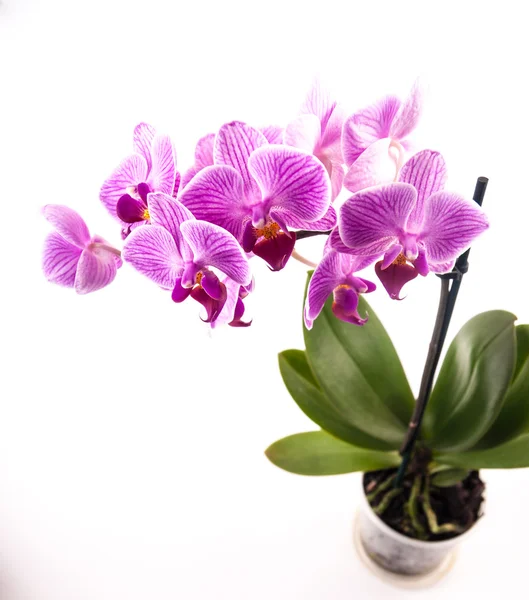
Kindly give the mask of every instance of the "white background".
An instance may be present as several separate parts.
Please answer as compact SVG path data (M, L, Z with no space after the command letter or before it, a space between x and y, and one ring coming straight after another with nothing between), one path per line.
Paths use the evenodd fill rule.
M80 211L93 231L119 244L119 230L98 201L99 185L130 148L133 125L144 119L175 137L180 168L190 166L195 139L234 117L255 125L284 124L294 116L316 72L351 112L389 92L404 96L418 74L427 77L430 98L415 139L419 146L443 151L449 166L449 188L471 196L477 175L491 178L485 205L493 227L473 247L470 271L464 282L449 337L476 312L497 308L510 310L529 323L527 295L528 163L527 21L520 1L350 2L126 0L0 0L0 151L1 253L0 570L0 600L346 599L355 598L408 598L410 593L391 589L372 576L356 558L351 539L352 522L359 495L359 475L309 479L286 474L268 463L262 452L271 442L288 434L315 428L298 409L282 385L276 364L277 351L301 345L301 300L306 268L293 261L278 275L255 263L257 286L250 308L255 323L247 330L224 329L211 335L198 318L198 305L175 306L162 291L125 266L112 286L84 298L47 283L39 270L41 246L48 229L38 210L45 203L65 203ZM414 594L424 599L520 597L526 585L529 472L483 472L488 484L487 517L464 546L454 571L436 588ZM416 391L437 303L438 281L431 277L410 284L405 302L391 302L381 291L368 298L393 337ZM304 241L299 249L316 259L320 242Z

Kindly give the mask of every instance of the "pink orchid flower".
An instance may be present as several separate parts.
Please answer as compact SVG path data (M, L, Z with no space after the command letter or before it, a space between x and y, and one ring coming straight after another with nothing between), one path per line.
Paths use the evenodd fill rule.
M422 89L420 83L416 82L408 98L403 102L394 96L388 96L351 116L344 122L342 143L344 160L348 170L344 180L344 186L353 193L369 187L395 181L404 161L405 153L408 146L407 138L417 125L422 109Z
M176 156L173 145L169 137L165 135L157 134L153 127L145 123L141 123L134 129L133 144L134 153L126 157L103 184L100 193L100 199L111 215L119 220L123 226L122 234L124 238L137 226L149 222L150 218L147 196L152 192L160 192L175 196L179 186L180 177L176 169Z
M375 261L377 256L355 256L336 251L326 242L326 251L323 258L315 270L309 283L304 314L304 321L307 329L311 329L314 321L320 314L328 297L332 294L333 298L332 310L335 316L341 320L361 326L368 320L367 315L363 319L357 311L359 294L373 292L376 288L376 284L355 275L357 271L364 269Z
M43 209L43 215L54 227L56 231L49 234L45 241L43 256L43 270L46 277L51 282L67 287L73 287L78 294L85 294L96 291L108 285L114 280L117 270L122 264L119 250L111 246L100 236L91 236L86 224L79 214L66 206L58 205L46 205Z
M321 162L306 152L286 146L270 144L261 132L241 122L232 122L221 127L215 139L214 148L214 165L202 169L179 194L178 199L199 219L217 224L233 234L247 252L251 252L265 259L273 270L279 270L284 267L293 250L296 237L288 229L331 228L321 220L330 206L330 189L329 178Z
M383 259L377 266L377 273L392 298L398 299L402 285L419 274L425 276L430 272L445 273L451 270L457 257L469 247L473 240L488 228L488 221L480 206L455 194L443 190L446 175L444 161L439 153L426 150L414 156L403 168L400 182L371 188L355 194L343 204L340 214L339 237L334 231L329 242L338 250L343 250L340 240L355 255L383 255Z
M237 241L229 232L214 224L196 219L187 208L167 194L151 193L148 197L152 223L148 226L135 229L126 240L123 251L123 258L140 272L165 289L172 290L172 299L179 304L190 296L203 305L207 312L206 322L214 323L221 313L228 299L227 285L221 281L213 269L218 270L239 286L249 286L252 280L247 257ZM236 319L235 312L237 303L235 299L233 306L234 314L230 320Z

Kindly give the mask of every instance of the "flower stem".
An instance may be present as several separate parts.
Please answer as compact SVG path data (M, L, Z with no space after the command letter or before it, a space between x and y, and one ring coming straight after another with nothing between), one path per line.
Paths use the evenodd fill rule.
M306 265L312 268L316 268L318 265L315 263L306 258L300 254L294 249L291 255L292 257L293 258Z
M308 231L302 230L304 231L297 231L296 234L296 240L312 237L319 235L330 235L332 232L332 230L324 231Z
M100 248L105 250L113 254L118 257L121 257L121 251L116 248L107 244L98 242L92 243L92 247L96 248Z
M431 392L434 378L462 280L463 276L468 270L468 259L470 248L457 259L453 271L439 276L441 280L441 291L438 310L434 328L424 369L418 398L400 452L402 459L395 481L395 487L400 487L413 453L414 447L418 438L423 418ZM483 201L488 181L487 177L478 177L473 198L475 202L481 206Z

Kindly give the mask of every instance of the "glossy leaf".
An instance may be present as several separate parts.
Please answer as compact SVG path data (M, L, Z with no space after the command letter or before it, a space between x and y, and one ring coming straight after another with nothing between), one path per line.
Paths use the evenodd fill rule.
M516 437L521 434L529 431L529 325L518 325L516 329L517 355L513 377L500 412L489 431L485 434L484 438L476 444L476 448L488 448L496 446Z
M413 396L400 361L391 340L374 312L362 296L358 306L359 313L363 316L367 313L370 320L361 327L337 319L332 313L332 295L310 331L304 328L307 358L312 371L322 390L334 407L347 422L370 436L386 441L393 448L398 448L404 437L414 404Z
M305 352L301 350L288 350L279 354L279 365L281 374L286 387L294 400L305 414L323 429L340 439L360 447L378 450L386 450L391 449L391 445L366 434L347 421L347 415L340 414L340 409L335 407L320 388L308 364Z
M478 450L460 453L445 452L435 453L434 457L436 461L451 465L456 467L460 467L471 470L484 469L497 469L520 468L529 467L529 432L496 447L483 450Z
M486 432L499 414L512 376L516 357L514 315L504 311L490 311L476 316L465 324L451 344L441 369L426 411L423 427L423 434L429 447L439 450L458 452L472 447Z
M273 464L289 472L304 475L331 475L362 471L375 470L399 466L401 457L395 452L380 452L356 447L334 437L323 431L315 431L292 435L275 442L266 451L266 455Z
M448 468L438 472L432 476L431 481L432 484L438 487L450 487L455 485L464 479L468 474L468 470L461 468Z

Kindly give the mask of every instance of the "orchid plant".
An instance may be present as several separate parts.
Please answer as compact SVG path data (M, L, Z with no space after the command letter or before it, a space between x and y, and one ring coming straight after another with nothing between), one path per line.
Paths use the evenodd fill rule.
M487 180L478 180L474 201L445 188L448 170L441 154L428 148L412 154L409 138L419 121L422 107L421 85L416 84L404 102L391 95L350 116L315 82L300 110L284 128L271 126L260 129L239 121L229 122L197 141L194 163L180 175L173 140L143 122L134 129L132 153L120 162L101 187L100 199L121 232L122 248L116 248L97 235L91 235L81 216L68 206L46 205L42 213L54 228L45 241L43 267L47 279L84 295L111 284L125 262L167 292L177 305L191 298L204 307L204 321L211 326L247 327L244 300L255 289L250 264L255 257L265 261L272 272L285 268L292 257L304 260L297 250L298 242L315 235L326 236L322 257L309 276L303 312L306 349L281 352L278 363L286 386L298 406L322 429L281 439L267 450L268 459L290 472L315 475L390 469L371 494L379 514L407 487L408 534L426 539L444 532L429 507L431 488L456 484L476 468L529 467L529 325L514 326L515 316L496 310L472 318L454 339L433 388L435 373L472 242L489 227L481 206ZM437 275L442 279L440 305L418 400L414 399L394 347L374 312L362 296L377 289L370 275L358 274L370 267L391 299L402 300L401 288L416 278ZM427 528L417 516L416 503L423 497Z

